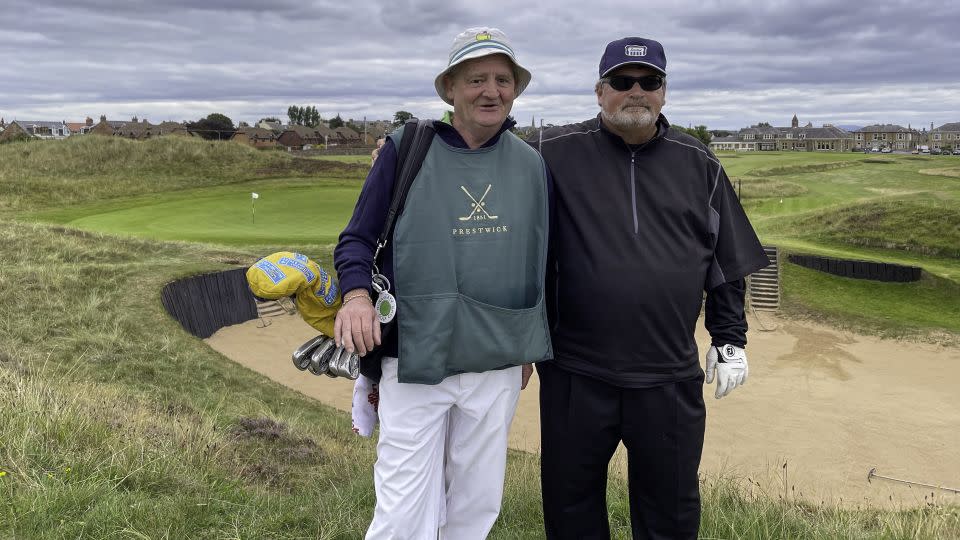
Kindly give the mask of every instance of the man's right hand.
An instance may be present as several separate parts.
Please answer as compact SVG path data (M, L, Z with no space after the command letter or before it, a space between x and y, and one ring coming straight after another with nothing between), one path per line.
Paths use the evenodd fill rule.
M381 330L375 309L369 296L363 289L355 289L344 294L345 302L337 313L334 328L334 337L336 345L344 347L350 353L357 352L361 357L381 343ZM359 294L361 290L364 294Z
M530 379L533 373L534 369L532 364L523 364L521 372L521 390L524 390L527 386Z
M706 355L705 384L711 384L716 374L717 384L715 396L718 400L727 395L737 387L746 383L749 371L745 350L741 347L727 344L720 347L711 346Z
M380 149L382 148L385 143L385 138L379 138L376 142L376 147L371 153L371 165L375 162L379 154Z

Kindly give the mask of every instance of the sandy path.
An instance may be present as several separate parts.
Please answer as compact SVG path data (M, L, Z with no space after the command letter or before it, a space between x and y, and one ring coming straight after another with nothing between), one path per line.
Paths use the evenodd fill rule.
M932 491L883 481L865 482L868 471L875 466L879 474L956 488L960 487L960 359L959 349L876 339L842 332L825 327L776 319L766 314L762 321L771 331L750 330L748 350L751 370L748 384L722 400L713 399L713 387L705 387L708 410L707 432L701 471L708 476L720 473L759 481L762 490L774 496L783 492L784 462L789 497L800 496L815 503L872 506L911 506L923 503ZM349 410L353 386L349 381L313 376L295 369L290 360L291 351L317 333L294 315L270 318L271 324L262 329L258 320L222 329L206 341L217 351L265 376L340 409ZM540 449L536 376L522 395L510 435L511 447L535 452ZM960 505L960 495L937 491L934 499ZM697 336L701 349L710 341L702 329ZM614 465L623 466L621 454Z

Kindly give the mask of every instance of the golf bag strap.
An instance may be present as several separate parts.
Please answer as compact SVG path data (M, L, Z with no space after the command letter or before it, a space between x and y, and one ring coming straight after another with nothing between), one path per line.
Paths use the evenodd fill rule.
M408 191L419 171L432 142L435 131L432 120L423 120L411 119L406 122L398 151L395 183L390 207L387 214L381 235L378 239L378 246L374 262L377 266L381 248L386 245L388 239L392 233L393 224L406 199ZM360 373L378 383L382 375L382 361L384 349L381 345L360 359ZM396 323L396 318L382 326L382 342L393 332Z
M432 142L434 134L433 120L421 120L413 119L406 122L403 135L400 144L396 169L397 173L391 204L386 217L382 232L378 240L378 246L384 246L392 231L393 224L397 215L405 202L410 187L420 169Z

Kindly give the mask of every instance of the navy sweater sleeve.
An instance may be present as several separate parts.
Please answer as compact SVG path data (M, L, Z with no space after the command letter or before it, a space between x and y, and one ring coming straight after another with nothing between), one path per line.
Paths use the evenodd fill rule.
M392 140L388 138L381 148L377 158L364 183L351 219L339 237L339 241L334 252L334 263L338 276L340 288L345 293L358 287L371 291L371 270L378 237L382 232L385 217L389 209L394 187L397 152ZM386 247L381 254L382 258L379 270L392 281L392 250Z

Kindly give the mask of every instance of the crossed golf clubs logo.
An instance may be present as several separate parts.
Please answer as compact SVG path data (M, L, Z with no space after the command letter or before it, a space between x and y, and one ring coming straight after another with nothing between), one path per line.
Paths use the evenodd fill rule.
M487 219L497 219L498 216L490 214L485 208L485 202L484 200L491 189L492 185L489 183L486 189L479 201L463 186L461 184L461 189L472 200L471 211L467 216L457 218L461 221L467 221L473 219L478 213L482 213Z

